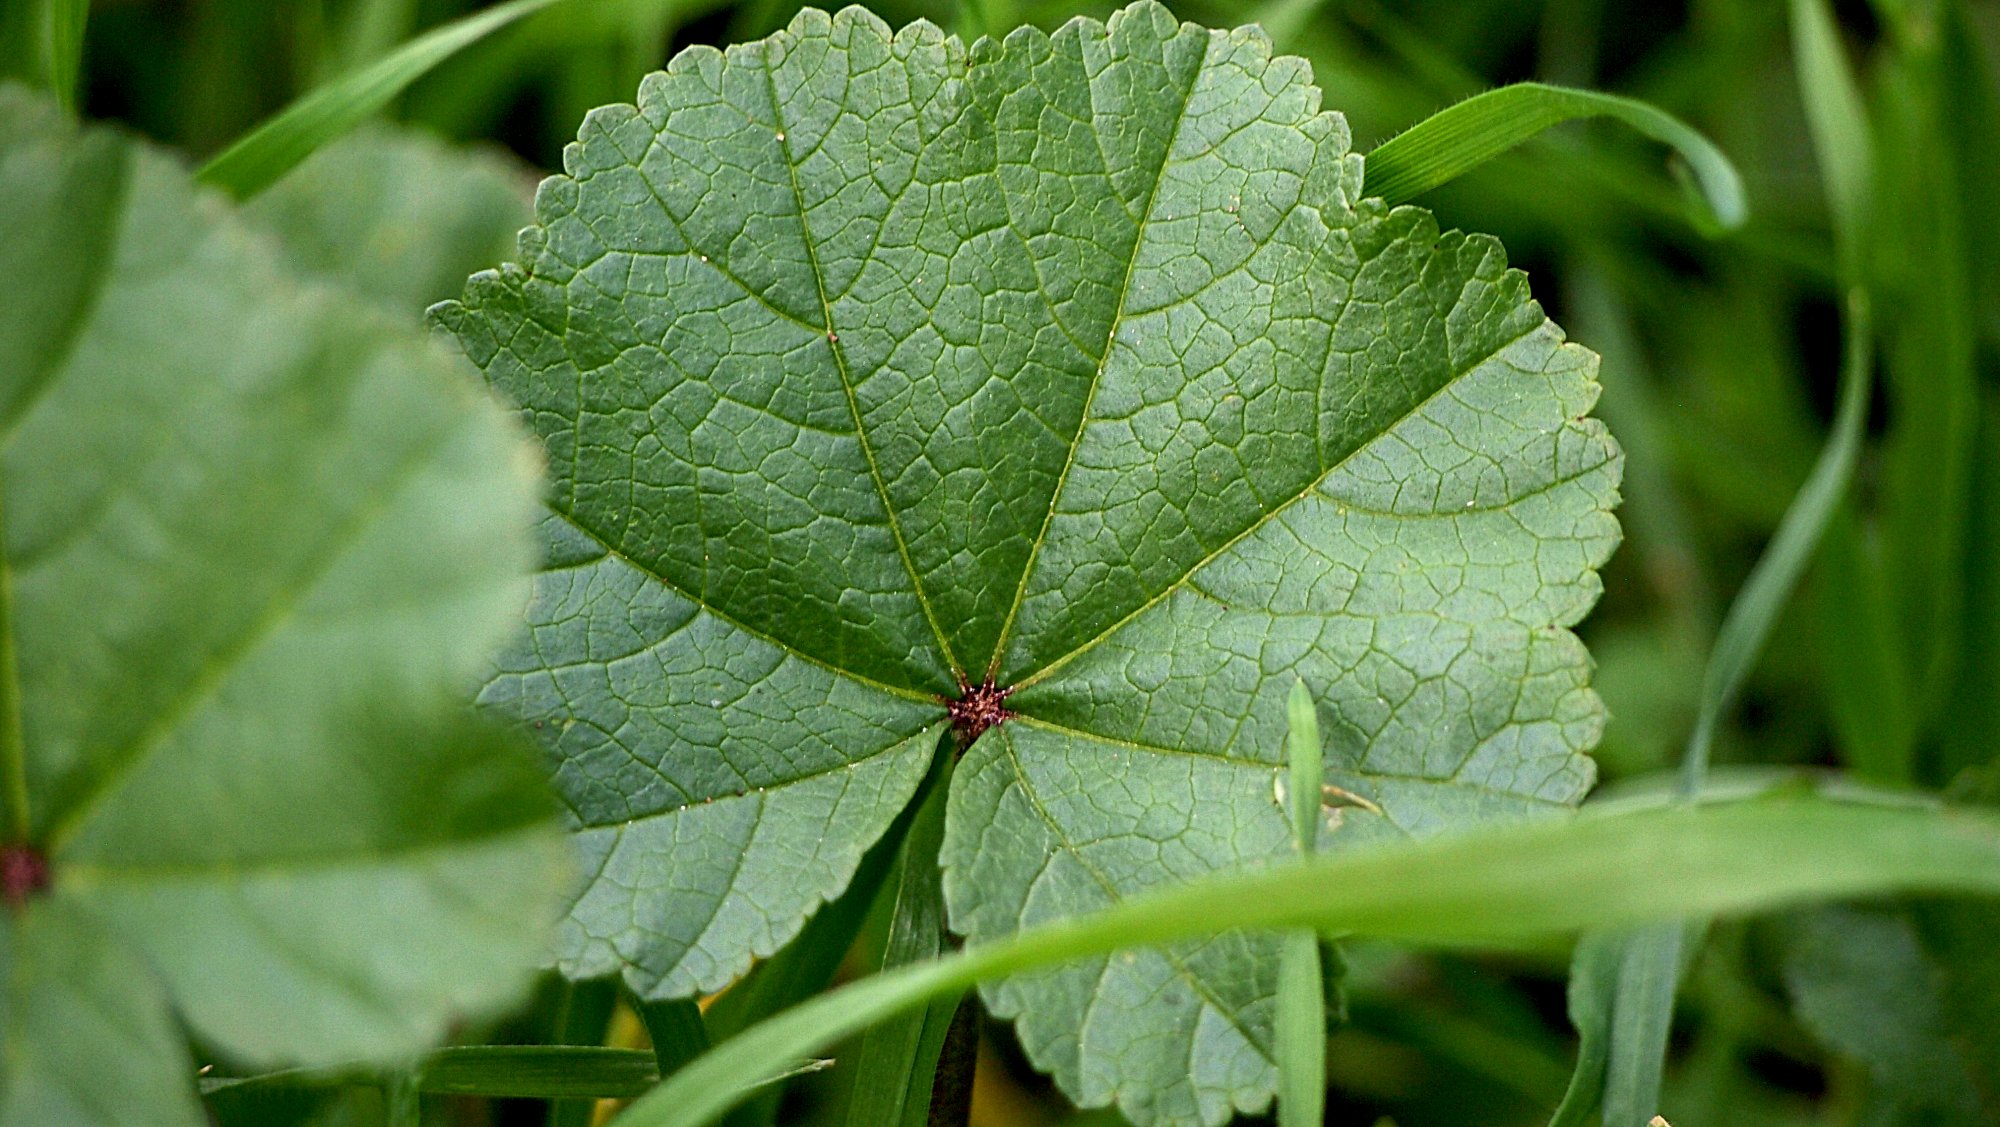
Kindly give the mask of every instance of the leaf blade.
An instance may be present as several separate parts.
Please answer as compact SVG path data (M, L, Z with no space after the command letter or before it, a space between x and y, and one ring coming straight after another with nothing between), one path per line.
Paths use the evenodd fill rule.
M1595 362L1548 321L1491 239L1442 233L1425 213L1361 200L1362 164L1303 69L1252 29L1210 33L1143 2L1113 16L966 46L921 23L895 33L865 13L807 14L760 44L678 55L636 98L587 117L562 175L545 182L517 264L481 276L434 314L541 433L555 477L534 641L517 648L486 702L539 728L596 857L623 833L629 854L571 918L565 974L624 973L655 997L709 989L792 934L907 797L914 752L857 818L815 821L737 791L784 793L800 772L772 748L801 746L814 768L840 773L949 716L967 759L953 781L944 875L953 925L979 942L1058 913L1288 850L1288 814L1269 794L1282 770L1283 694L1293 676L1321 683L1337 801L1329 848L1486 818L1548 816L1578 799L1602 718L1572 626L1597 597L1596 569L1616 542L1617 449L1589 415ZM1078 1038L1081 1010L1051 982L991 984L986 993L1074 1098L1119 1099L1144 1123L1209 1123L1269 1101L1275 950L1264 936L1200 939L1076 985L1117 1011ZM834 858L803 882L765 856L721 872L751 833L806 834ZM625 895L671 843L688 898ZM1191 1068L1149 1030L1209 1029ZM686 819L686 837L628 829L658 813ZM777 700L842 703L796 725ZM736 837L694 823L732 818Z
M0 189L18 203L0 223L72 237L7 239L12 266L60 284L0 312L0 341L10 350L0 462L20 741L6 759L10 786L32 800L9 814L10 836L47 855L48 889L28 891L26 911L67 911L138 961L179 1020L217 1050L255 1063L406 1055L431 1042L454 1017L500 1006L515 996L570 869L545 791L518 744L465 716L458 694L486 664L525 592L535 461L502 410L417 331L351 298L299 284L274 252L167 157L109 130L80 129L51 104L0 88ZM134 1044L121 1079L158 1075L171 1049ZM64 201L77 176L109 170L105 188ZM72 1043L54 1058L63 1068L91 1068Z

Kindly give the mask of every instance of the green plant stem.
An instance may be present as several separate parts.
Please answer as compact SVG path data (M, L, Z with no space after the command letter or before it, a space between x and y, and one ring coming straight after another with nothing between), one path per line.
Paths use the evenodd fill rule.
M88 15L88 0L44 0L45 40L46 66L50 88L65 110L74 113L77 108L77 93Z
M77 108L76 94L88 14L88 0L10 0L0 8L0 75L14 75L50 92L65 113L74 114Z

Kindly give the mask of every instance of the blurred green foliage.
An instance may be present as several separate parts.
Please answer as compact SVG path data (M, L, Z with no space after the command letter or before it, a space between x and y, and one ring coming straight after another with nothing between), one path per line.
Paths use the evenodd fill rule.
M1833 239L1797 90L1784 0L1692 0L1631 6L1591 0L1183 0L1175 11L1212 27L1262 19L1281 48L1310 58L1328 106L1348 114L1360 152L1454 101L1502 82L1536 79L1607 90L1653 102L1712 136L1745 173L1751 221L1724 239L1697 233L1652 144L1608 126L1569 126L1427 197L1446 225L1498 234L1559 323L1604 356L1602 413L1627 450L1625 545L1605 574L1605 601L1584 628L1613 717L1598 759L1610 780L1672 767L1693 721L1703 662L1722 614L1814 460L1832 417L1841 350ZM1876 195L1856 266L1877 310L1879 385L1858 484L1718 741L1717 762L1848 766L1876 782L1979 793L2000 726L2000 146L2000 5L1970 0L1858 0L1836 6L1843 44L1859 74L1877 148ZM1931 904L1891 913L1837 910L1715 930L1689 971L1667 1079L1666 1112L1677 1124L1995 1122L2000 1110L1991 1003L2000 1003L2000 974L1966 953L1994 933L1964 906ZM1349 953L1347 1020L1329 1044L1330 1123L1541 1123L1562 1094L1573 1049L1562 1005L1563 956L1467 959L1368 945ZM102 0L92 6L77 96L83 113L121 120L198 158L213 154L301 92L479 4L465 0ZM391 116L454 140L498 143L520 158L519 184L552 167L589 107L630 98L640 77L685 44L756 38L790 19L791 0L570 0L468 49L400 97ZM993 1025L974 1117L988 1126L1111 1122L1066 1112ZM923 16L966 36L1113 7L1065 0L885 0L869 5L894 25ZM467 1103L440 1109L441 1122L540 1122L541 1108ZM34 3L9 6L0 67L34 75L38 64L15 33ZM554 1001L521 1019L521 1036L547 1036ZM1944 1078L1911 1093L1916 1060ZM809 1083L792 1097L804 1116L815 1094Z

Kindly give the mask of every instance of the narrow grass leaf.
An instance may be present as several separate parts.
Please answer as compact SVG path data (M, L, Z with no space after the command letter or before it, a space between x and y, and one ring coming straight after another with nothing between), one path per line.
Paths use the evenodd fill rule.
M1612 1005L1617 992L1619 971L1623 963L1626 935L1595 930L1581 937L1572 956L1567 999L1568 1016L1579 1037L1578 1059L1563 1098L1550 1119L1548 1127L1589 1127L1593 1113L1601 1106L1609 1054Z
M1690 795L1698 792L1709 765L1715 729L1735 699L1817 547L1827 524L1846 492L1859 457L1870 396L1874 339L1867 293L1857 288L1849 292L1843 324L1845 347L1839 403L1833 429L1811 473L1786 512L1765 551L1731 605L1718 634L1706 672L1696 724L1682 767L1682 790Z
M1955 723L1944 710L1961 661L1968 564L1966 530L1973 496L1979 402L1987 390L1974 311L1974 271L1988 269L1969 233L1991 223L1982 212L1991 205L1962 181L1961 120L1974 111L1949 93L1942 23L1924 6L1896 6L1875 52L1871 86L1875 149L1868 230L1865 282L1883 315L1885 422L1872 473L1864 557L1886 602L1880 620L1891 623L1914 731L1855 765L1885 782L1937 786L1948 780L1929 771L1937 732ZM1847 690L1845 716L1872 706L1871 688L1843 675L1836 689ZM1855 638L1834 652L1845 657L1873 639Z
M653 1052L598 1046L500 1046L449 1047L426 1056L415 1071L417 1089L426 1094L495 1098L566 1100L629 1099L645 1093L661 1080ZM364 1066L338 1068L292 1069L244 1077L203 1077L199 1088L204 1095L225 1091L322 1089L379 1082ZM773 1071L767 1083L824 1070L832 1061L813 1059L796 1061Z
M422 1127L422 1095L415 1072L404 1071L392 1074L383 1080L382 1087L385 1108L384 1119L385 1127Z
M1602 1103L1604 1124L1642 1124L1651 1120L1659 1111L1667 1041L1681 976L1706 927L1705 918L1700 922L1661 921L1621 935L1615 946L1619 956L1616 975L1611 984Z
M51 93L64 112L74 114L76 107L75 95L87 18L87 0L11 0L0 7L0 76L14 76Z
M551 1045L600 1046L606 1039L618 1000L618 989L613 982L606 980L574 982L558 979L556 998L545 1039ZM595 1099L553 1100L547 1110L546 1127L591 1127L595 1112Z
M2000 815L1977 810L1932 811L1845 802L1797 792L1732 804L1653 808L1624 814L1510 825L1442 838L1317 857L1296 864L1228 873L1127 900L1114 908L1026 930L945 958L871 977L824 995L749 1030L695 1061L632 1106L618 1122L624 1127L702 1127L775 1072L896 1013L963 990L980 981L1120 949L1191 939L1225 927L1366 934L1413 942L1460 945L1506 945L1592 926L1624 927L1679 917L1761 909L1797 902L1915 890L2000 893ZM1633 881L1634 872L1656 874L1656 880Z
M597 1046L482 1046L441 1050L427 1059L419 1073L419 1086L424 1092L468 1096L592 1100L603 1098L631 1098L657 1084L659 1076L653 1055L645 1051Z
M1857 288L1851 293L1845 322L1846 348L1839 407L1833 433L1766 550L1730 607L1714 646L1704 680L1696 723L1682 765L1678 788L1682 800L1693 801L1705 788L1715 729L1734 700L1816 548L1851 479L1860 450L1871 381L1872 329L1865 293ZM1608 991L1608 997L1582 1002L1584 1008L1609 1005L1609 1059L1600 1067L1592 1058L1600 1049L1588 1043L1594 1030L1579 1025L1584 1042L1572 1091L1585 1080L1585 1069L1602 1067L1605 1117L1608 1123L1642 1123L1656 1111L1678 980L1707 921L1666 922L1608 941L1618 948L1617 972L1606 981L1583 964L1599 953L1580 947L1571 971L1582 991Z
M1792 0L1790 7L1792 42L1802 99L1834 225L1843 274L1851 282L1857 265L1853 260L1863 243L1871 192L1873 150L1866 107L1855 78L1848 65L1834 19L1824 0Z
M1365 192L1394 204L1407 202L1466 173L1556 125L1583 118L1610 117L1672 148L1691 173L1696 222L1705 229L1726 231L1740 226L1748 215L1741 178L1730 160L1707 138L1677 118L1645 102L1609 94L1529 82L1505 86L1473 96L1435 114L1377 147L1366 158Z
M65 110L74 112L76 108L76 94L88 17L88 0L44 0L46 65L51 89Z
M254 196L327 143L373 116L409 85L460 50L503 27L559 0L512 0L451 22L420 36L375 61L313 89L209 161L198 173L198 179L242 199Z
M903 846L928 798L928 791L920 789L874 845L864 855L845 893L813 914L797 938L771 957L758 962L746 976L712 1001L703 1014L712 1040L722 1043L751 1026L824 990L859 933L883 886L893 875ZM949 734L941 737L927 780L936 777L940 762L951 759Z
M1680 794L1691 802L1705 787L1716 729L1736 698L1847 492L1860 454L1871 388L1874 338L1867 292L1854 283L1859 267L1858 240L1865 229L1872 157L1860 98L1822 0L1795 0L1791 8L1801 91L1821 160L1822 175L1834 219L1838 258L1849 289L1843 325L1845 347L1839 403L1833 429L1810 475L1783 516L1774 536L1728 610L1707 663L1695 724L1681 767ZM1608 1029L1578 1028L1582 1035L1608 1038L1608 1046L1585 1044L1579 1053L1578 1084L1595 1055L1603 1051L1603 1109L1606 1124L1642 1123L1657 1112L1678 983L1708 921L1699 918L1680 923L1664 922L1608 941L1616 950L1616 972L1607 979L1582 961L1610 957L1588 947L1580 949L1572 972L1584 991L1609 992L1584 1001L1584 1008L1606 1007Z
M1288 932L1281 948L1274 1028L1278 1086L1279 1127L1317 1127L1324 1122L1326 1017L1319 936L1310 928ZM1295 682L1287 700L1289 799L1295 844L1303 857L1314 853L1322 807L1323 755L1314 702L1303 681Z
M1278 1071L1278 1127L1319 1127L1324 1121L1326 1032L1319 936L1308 928L1286 932L1281 949L1274 1025L1276 1062Z
M1289 783L1289 802L1295 846L1304 856L1314 852L1322 810L1323 754L1314 702L1302 680L1294 683L1287 700L1287 756Z

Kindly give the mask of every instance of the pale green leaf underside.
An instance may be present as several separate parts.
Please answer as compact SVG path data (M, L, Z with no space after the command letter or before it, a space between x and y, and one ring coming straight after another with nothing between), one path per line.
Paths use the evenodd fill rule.
M1564 343L1490 239L1439 233L1427 213L1358 200L1361 166L1299 59L1275 58L1257 31L1205 32L1144 3L1111 18L965 46L922 23L893 34L866 12L803 13L785 33L724 52L693 48L643 84L637 105L595 110L542 193L518 265L480 276L437 316L523 411L550 450L552 566L539 583L533 630L486 698L540 727L562 792L608 866L571 915L565 967L595 974L622 960L641 987L675 995L720 987L840 885L919 779L950 695L992 677L1017 718L979 738L955 777L944 862L953 925L975 939L1285 849L1288 823L1274 793L1294 677L1319 700L1329 779L1383 809L1349 808L1329 821L1326 846L1556 808L1582 795L1601 715L1572 625L1597 597L1595 570L1616 543L1617 451L1593 420L1595 357ZM1030 1051L1081 1103L1118 1103L1139 1123L1208 1123L1269 1098L1271 943L1240 936L993 987L988 1002L1018 1020ZM752 830L789 848L739 849Z
M421 1049L458 1016L506 1002L541 951L536 919L552 913L570 870L531 762L458 704L526 602L535 460L500 407L415 326L290 277L273 246L192 185L176 162L107 130L79 131L48 104L0 89L0 270L24 300L0 303L0 632L0 778L7 785L5 840L25 840L49 856L53 887L8 920L26 951L57 914L110 964L148 969L111 983L135 1035L179 1021L216 1051L250 1065L393 1057ZM165 1075L190 1092L193 1078L158 1046L77 1037L58 1045L17 1010L0 1035L26 1042L83 1088L101 1074L146 1087ZM13 985L16 995L75 988L37 980Z

